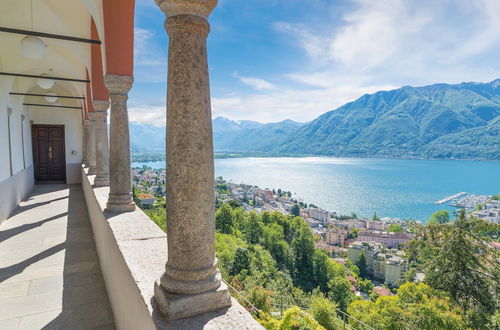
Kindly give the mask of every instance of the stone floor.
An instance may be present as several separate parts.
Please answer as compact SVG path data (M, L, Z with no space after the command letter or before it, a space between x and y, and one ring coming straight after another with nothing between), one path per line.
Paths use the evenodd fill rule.
M113 316L107 295L97 256L81 185L37 185L27 200L21 204L11 217L0 225L0 329L115 329Z

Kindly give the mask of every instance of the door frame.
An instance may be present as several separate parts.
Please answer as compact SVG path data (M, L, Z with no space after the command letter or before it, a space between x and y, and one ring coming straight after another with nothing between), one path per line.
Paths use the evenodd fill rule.
M65 143L66 145L65 136L65 125L45 124L31 124L31 130L32 146L33 158L34 176L34 180L36 184L45 183L58 183L62 182L67 183L67 172L66 174L67 167L65 155ZM47 127L45 128L55 127L62 128L62 137L61 135L62 145L61 149L62 151L62 158L64 170L64 179L61 181L36 181L36 175L38 168L38 164L36 160L35 153L38 146L35 142L36 135L34 134L37 127Z

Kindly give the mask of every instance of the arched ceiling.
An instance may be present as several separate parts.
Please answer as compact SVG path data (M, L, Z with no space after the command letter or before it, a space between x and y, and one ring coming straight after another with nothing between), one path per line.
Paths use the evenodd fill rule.
M104 36L104 28L102 10L102 0L2 0L0 15L0 26L9 28L64 35L89 39L91 38L91 19L94 20L99 36ZM7 72L38 75L44 73L53 76L80 79L86 79L86 73L91 71L91 44L71 41L40 37L46 47L46 52L43 58L34 60L25 57L21 52L20 44L25 35L0 32L0 55L1 71ZM14 92L45 94L52 91L58 94L76 96L86 96L86 84L79 82L57 81L51 90L43 90L38 87L34 78L15 78L2 80L10 85ZM47 103L43 97L26 96L24 103ZM65 99L60 99L59 102L63 105L67 104L73 106L82 104L79 100ZM101 53L104 62L105 56L104 45L102 45ZM101 64L105 69L105 63Z

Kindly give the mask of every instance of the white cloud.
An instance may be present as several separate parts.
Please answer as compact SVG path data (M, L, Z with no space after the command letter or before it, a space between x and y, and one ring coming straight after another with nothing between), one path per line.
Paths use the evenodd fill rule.
M213 117L222 116L237 120L251 119L263 122L275 122L290 119L303 122L312 120L327 111L334 109L367 93L372 93L379 90L385 90L392 89L396 86L388 85L380 85L376 86L360 87L353 85L340 85L336 87L313 89L294 89L280 90L267 93L254 94L244 97L212 98Z
M129 121L139 123L153 124L159 126L166 126L166 106L155 106L144 104L135 106L129 106L128 113L129 111Z
M238 79L242 82L252 87L257 90L276 90L277 88L275 85L263 79L252 77L244 77L237 75L239 74L234 74L233 77Z

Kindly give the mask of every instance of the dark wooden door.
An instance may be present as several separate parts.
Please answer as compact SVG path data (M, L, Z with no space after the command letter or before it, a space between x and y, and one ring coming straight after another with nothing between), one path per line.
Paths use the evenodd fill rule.
M64 125L32 125L33 152L33 156L35 176L35 181L40 182L65 182L66 180L65 148L64 129Z

